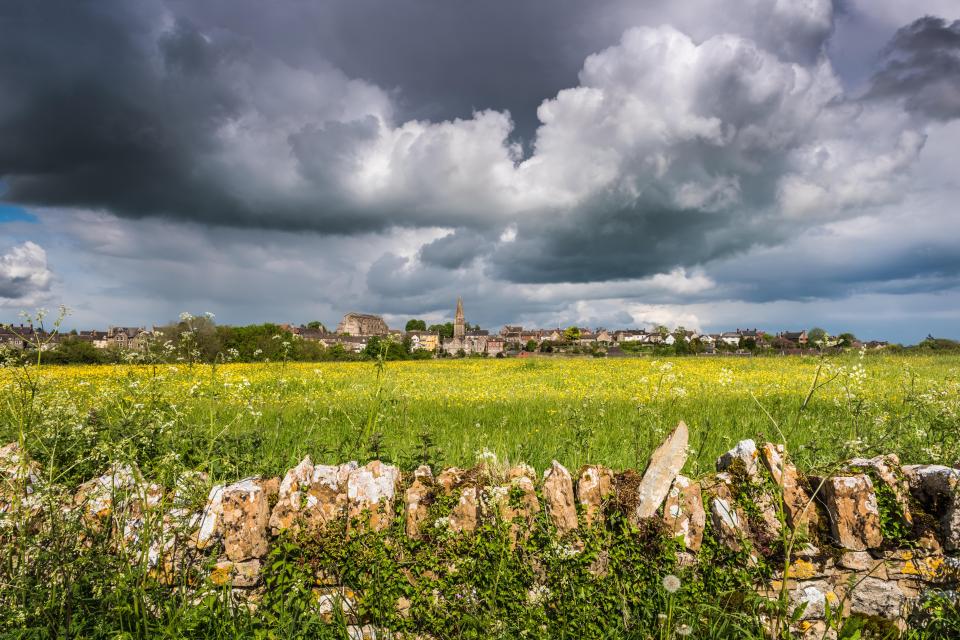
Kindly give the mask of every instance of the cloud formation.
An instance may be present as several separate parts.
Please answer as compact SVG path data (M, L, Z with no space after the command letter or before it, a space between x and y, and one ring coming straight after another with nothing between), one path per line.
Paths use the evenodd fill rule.
M20 245L12 247L0 257L0 304L18 303L30 305L38 301L50 288L53 276L47 265L47 257L43 247L29 241Z
M822 300L871 292L947 291L957 287L956 261L941 239L957 226L949 206L953 178L919 168L929 156L949 164L955 153L937 146L938 136L956 140L959 23L927 16L895 31L903 6L879 4L860 49L876 51L889 39L877 70L837 71L830 40L869 10L858 0L838 5L827 0L735 0L719 11L710 0L639 3L615 0L603 8L572 0L458 4L400 0L393 2L306 3L278 0L267 10L255 0L92 2L45 0L0 7L0 100L0 198L42 212L43 229L10 236L48 247L72 273L99 274L98 300L150 292L158 309L212 300L240 314L254 293L282 310L336 314L352 308L396 314L441 314L458 293L482 300L485 323L516 319L646 323L663 316L710 324L709 314L680 307L728 301ZM305 287L316 300L314 307L292 301ZM853 75L870 79L865 90L847 85Z
M902 100L906 110L931 118L946 120L960 117L960 20L949 22L943 18L927 16L899 29L885 50L885 59L882 67L873 77L868 96L880 99L895 98Z

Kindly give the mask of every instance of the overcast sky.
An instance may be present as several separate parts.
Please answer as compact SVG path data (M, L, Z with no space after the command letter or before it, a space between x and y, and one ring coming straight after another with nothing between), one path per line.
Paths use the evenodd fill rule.
M912 343L929 334L960 338L960 14L956 0L484 0L33 0L0 4L0 321L15 321L18 309L65 304L73 309L69 327L166 323L182 311L213 312L221 323L325 321L330 326L350 310L385 314L394 327L411 317L450 320L457 295L463 295L467 320L495 329L502 325L640 327L658 323L712 330L749 326L775 330L820 327Z

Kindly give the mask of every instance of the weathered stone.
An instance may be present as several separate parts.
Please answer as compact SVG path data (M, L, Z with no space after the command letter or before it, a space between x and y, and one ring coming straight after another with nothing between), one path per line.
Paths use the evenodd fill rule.
M735 462L742 463L742 469L748 478L752 479L756 478L758 469L757 461L758 457L758 452L755 441L751 439L747 439L741 441L732 449L720 456L716 463L716 467L717 471L731 471Z
M537 497L533 480L528 475L519 475L511 479L509 485L495 488L492 500L502 521L510 523L510 535L513 542L521 538L526 539L530 532L530 527L536 514L540 512L540 505Z
M743 541L749 538L749 528L743 513L733 503L732 499L714 496L710 502L712 523L721 541L729 548L734 551L740 551L744 548Z
M850 595L850 613L878 616L892 620L900 618L906 597L896 583L871 577L867 577L856 584Z
M223 488L221 501L224 550L229 559L236 562L265 556L268 549L267 530L270 514L266 493L261 486L257 477L251 477Z
M459 499L457 504L449 515L449 530L458 533L471 532L475 531L479 523L480 513L480 504L478 490L475 485L461 486Z
M216 485L210 489L206 505L198 518L195 545L198 549L205 549L222 536L223 528L222 518L223 514L222 502L224 485Z
M358 466L353 462L337 466L313 465L308 455L296 466L288 471L278 488L277 499L270 518L270 525L275 535L286 529L298 530L302 525L314 531L343 516L346 510L347 496L347 481L350 475Z
M832 536L841 546L849 550L858 551L879 547L883 540L880 525L880 517L875 493L870 478L864 474L843 476L835 476L827 479L823 486L823 500L829 516Z
M536 471L532 466L522 463L510 467L507 471L505 480L508 484L514 482L512 481L518 478L527 478L535 484L537 479Z
M261 561L257 558L252 560L236 563L234 567L234 573L233 584L237 587L254 587L259 583L261 568Z
M349 625L346 627L348 640L376 640L390 637L389 633L379 633L377 628L369 624L363 625Z
M332 588L314 588L313 595L317 604L317 613L328 623L334 620L338 612L348 619L354 619L357 610L356 595L352 590L344 587L336 587Z
M675 480L669 492L664 505L664 521L675 537L681 537L686 548L694 552L698 551L702 543L703 535L706 519L706 514L703 506L701 489L699 484L682 475L678 475Z
M224 586L229 584L235 587L253 587L258 584L261 570L261 561L257 559L241 562L235 562L224 559L217 562L209 576L210 581L217 586Z
M871 572L876 570L884 564L882 560L876 559L869 553L865 551L849 551L841 554L836 563L841 567L852 570Z
M944 548L951 552L960 549L960 470L941 465L905 465L903 469L913 495L920 504L930 513L939 518Z
M898 507L900 519L904 525L912 525L912 518L909 505L910 485L902 470L898 456L894 454L887 454L868 459L864 458L857 458L849 460L845 466L846 471L853 470L857 472L869 471L892 492Z
M117 500L125 503L132 498L135 488L144 482L139 471L134 466L118 464L111 467L107 472L100 476L82 484L75 494L74 501L77 506L82 507L89 516L104 518L110 515L113 511Z
M601 466L585 466L581 471L577 486L577 496L583 510L586 525L591 526L599 518L604 500L614 494L614 474L609 468Z
M414 473L414 481L408 488L405 495L404 511L405 523L405 529L407 536L415 539L421 537L421 528L428 516L428 507L434 488L433 476L430 467L422 465Z
M674 480L681 470L687 458L688 432L687 426L681 421L661 445L654 451L647 468L637 489L637 504L632 516L633 520L637 521L654 516L663 502Z
M818 513L809 495L800 484L798 471L794 465L787 460L783 446L766 442L762 449L762 460L776 483L781 487L785 511L786 521L792 529L807 532L815 531L819 523Z
M460 485L466 472L462 469L457 467L450 467L440 472L436 479L437 486L443 491L444 495L450 495L456 487Z
M831 607L835 606L839 599L829 583L819 580L799 583L796 588L789 591L789 596L792 614L799 606L806 605L799 619L803 620L820 619L824 617L828 601Z
M778 507L773 497L765 492L759 492L753 501L760 515L759 521L755 520L753 530L757 537L768 542L780 536L782 526L778 512Z
M576 529L578 525L573 483L572 478L568 470L554 459L550 468L544 472L543 491L544 500L547 511L559 535L562 535Z
M393 504L400 479L400 471L395 467L375 460L360 468L353 470L349 475L347 483L349 511L348 515L351 521L369 512L369 518L366 522L374 532L388 527L393 515Z
M743 542L751 538L750 527L746 515L740 507L736 504L733 493L733 480L729 473L723 472L710 476L706 476L699 481L703 493L708 497L710 521L715 534L728 548L734 551L741 551L744 547Z
M282 531L295 527L305 505L305 489L309 486L314 467L310 457L306 456L294 467L287 471L279 487L277 500L270 517L269 524L275 536Z

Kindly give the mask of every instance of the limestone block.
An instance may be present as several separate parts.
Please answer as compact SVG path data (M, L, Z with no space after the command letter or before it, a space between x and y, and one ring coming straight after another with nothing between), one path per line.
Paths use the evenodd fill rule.
M422 524L426 521L428 514L428 507L434 488L434 482L432 472L429 466L422 465L414 473L414 480L405 493L404 514L406 535L412 538L419 538Z
M449 529L456 533L474 532L478 526L480 517L480 503L478 489L475 485L461 486L459 499L457 504L449 515Z
M758 469L758 452L755 441L751 439L747 439L741 441L732 449L720 456L716 463L716 467L717 471L729 471L736 461L742 463L746 476L752 480L756 478Z
M267 496L257 477L251 477L223 488L221 499L223 541L225 553L229 559L236 562L265 556L268 549L267 529L270 516Z
M892 491L900 511L902 522L906 525L912 525L909 500L910 492L910 485L902 470L898 456L894 454L889 454L867 459L862 457L849 460L846 464L847 469L872 471L876 478Z
M101 476L83 483L78 489L74 497L74 504L83 508L86 514L93 517L102 518L108 517L115 510L115 501L119 500L124 504L131 498L136 496L131 495L136 487L143 483L139 470L130 465L116 464Z
M766 442L762 449L761 458L777 485L781 486L786 519L791 528L809 531L817 530L819 522L819 515L809 495L799 483L799 474L796 468L787 458L783 446Z
M850 595L850 607L851 613L855 613L878 616L893 620L900 618L906 597L896 583L871 577L867 577L857 584Z
M275 535L286 529L298 529L302 525L314 531L343 516L346 510L347 498L347 483L350 473L357 469L356 463L352 462L338 466L314 465L308 455L296 466L287 472L278 488L277 499L270 518L270 525Z
M740 551L744 548L743 541L749 539L749 526L743 513L734 504L732 498L716 496L710 500L711 514L711 522L718 535L719 539L729 548L734 551Z
M614 495L614 474L609 468L595 465L583 467L577 485L577 496L583 510L585 523L590 526L600 517L603 501L609 496Z
M682 475L677 475L665 501L663 515L665 523L675 537L681 537L687 549L694 552L698 551L702 543L703 535L706 519L706 514L703 506L701 489L699 484Z
M905 465L903 470L913 495L928 512L939 518L944 548L949 551L960 550L960 470L941 465Z
M362 467L351 471L347 483L349 515L351 521L369 511L369 519L366 523L375 531L381 530L389 526L393 516L393 505L400 478L400 471L394 466L375 460Z
M836 476L826 479L823 488L823 500L829 516L832 535L839 545L849 550L858 551L879 547L883 540L880 525L880 515L872 482L866 474L856 475Z
M681 470L687 458L688 428L682 420L666 439L653 453L648 466L637 488L637 501L632 520L637 521L655 516L663 502L674 480Z
M199 549L204 549L208 547L214 542L222 537L223 527L222 517L223 513L223 485L216 485L210 489L206 504L198 519L195 540L195 546Z
M543 493L546 509L559 535L562 535L577 528L578 524L573 483L571 475L567 469L554 459L550 468L544 472Z

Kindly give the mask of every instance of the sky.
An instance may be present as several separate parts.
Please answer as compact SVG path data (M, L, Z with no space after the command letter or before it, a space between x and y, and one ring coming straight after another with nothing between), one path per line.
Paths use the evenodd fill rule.
M960 6L953 0L488 0L34 0L0 4L0 321L16 322L19 310L68 305L67 327L145 326L170 322L183 311L214 313L220 323L337 321L347 311L379 313L401 328L407 319L451 320L457 296L463 296L467 320L495 330L505 323L539 326L641 327L660 324L713 331L742 327L787 330L822 326L833 332L910 343L932 334L960 339Z

